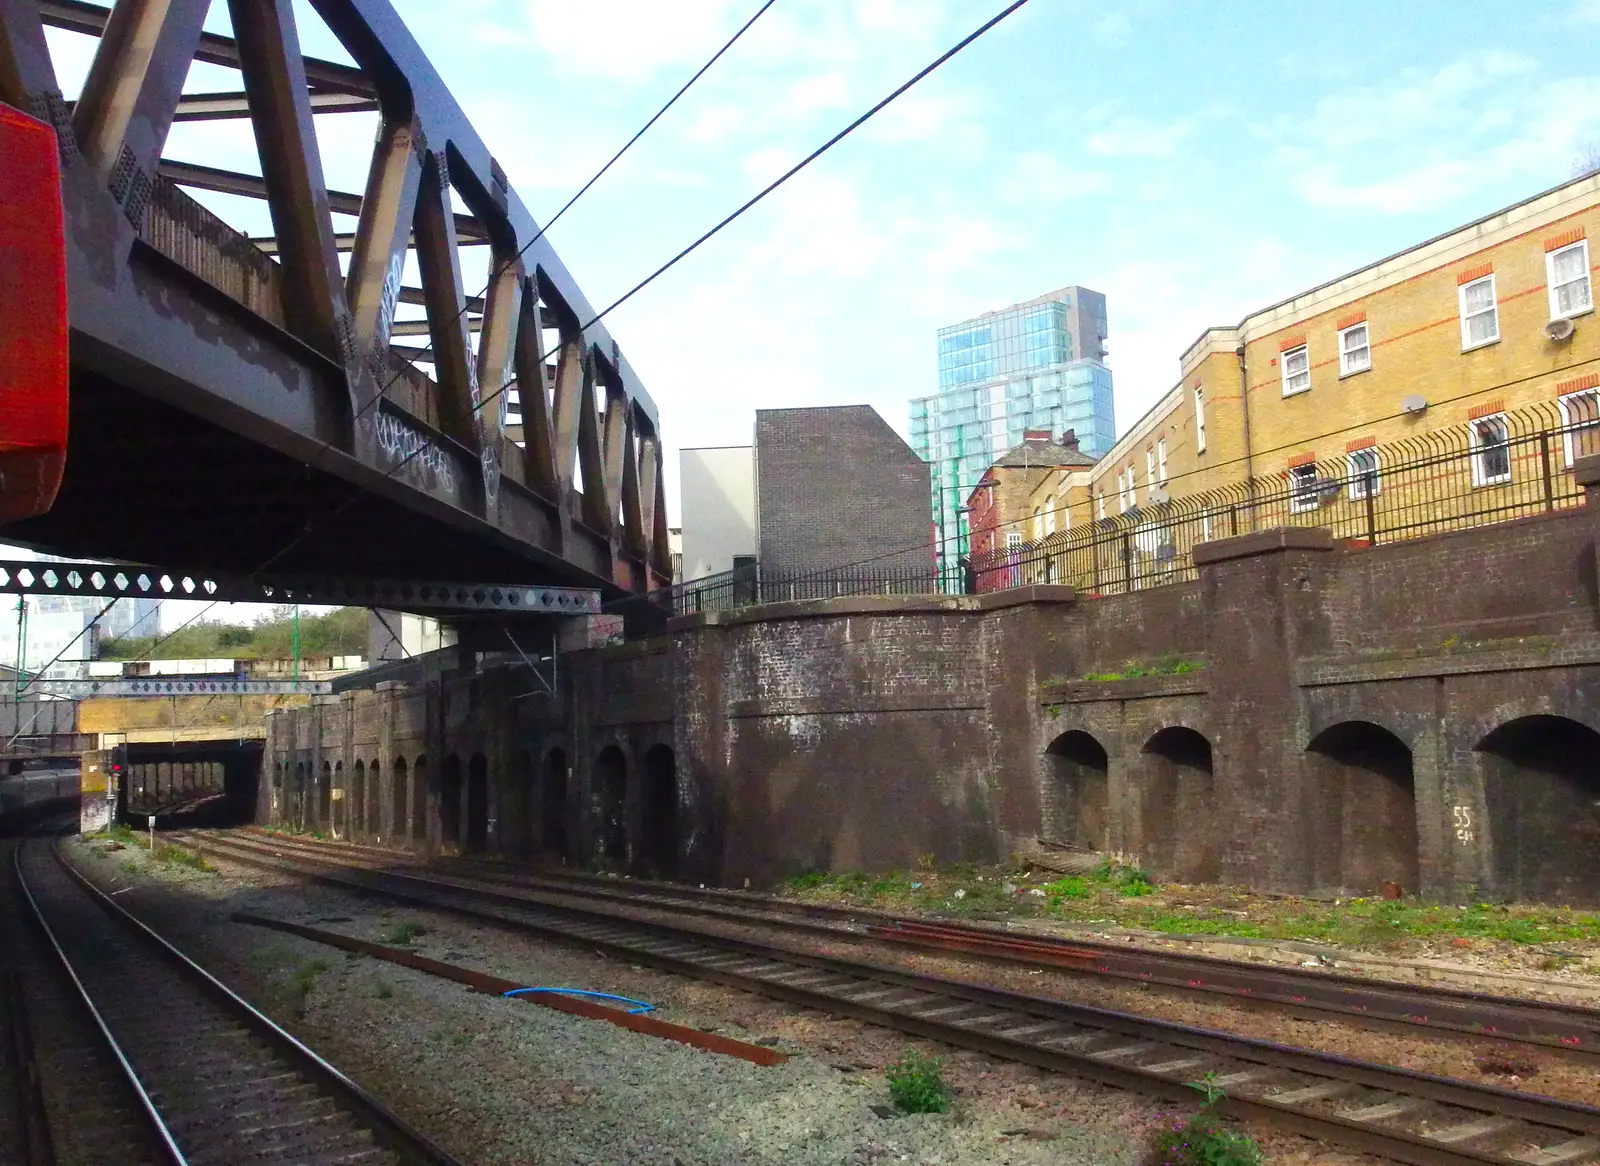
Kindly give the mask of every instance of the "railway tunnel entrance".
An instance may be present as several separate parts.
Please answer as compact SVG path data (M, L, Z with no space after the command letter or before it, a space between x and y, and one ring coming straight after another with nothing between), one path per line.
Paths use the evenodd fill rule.
M187 741L175 744L131 743L118 747L122 757L116 801L119 820L125 824L143 826L150 814L156 815L158 829L163 816L182 817L187 825L233 826L251 823L256 816L263 752L261 741ZM307 798L302 777L295 812L304 815Z

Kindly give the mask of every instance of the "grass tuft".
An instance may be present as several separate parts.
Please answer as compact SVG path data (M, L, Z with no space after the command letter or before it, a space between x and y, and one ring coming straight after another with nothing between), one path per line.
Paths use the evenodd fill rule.
M426 934L426 928L419 924L412 921L406 921L395 924L382 936L382 942L396 946L404 946L412 944L416 939Z
M952 1096L950 1088L943 1080L941 1060L909 1050L900 1060L887 1067L886 1073L891 1101L895 1107L908 1114L927 1113L942 1113L949 1110Z

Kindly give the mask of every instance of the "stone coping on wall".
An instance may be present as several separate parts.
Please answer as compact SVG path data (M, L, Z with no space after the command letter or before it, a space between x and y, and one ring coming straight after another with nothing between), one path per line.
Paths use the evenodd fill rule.
M983 710L986 706L983 696L939 693L855 695L849 698L758 698L731 702L729 712L730 718L748 718L913 712Z
M1082 679L1047 681L1040 685L1039 704L1044 705L1101 701L1118 701L1189 695L1204 695L1209 691L1204 666L1192 671L1099 681Z
M1278 527L1200 543L1192 549L1192 561L1198 566L1234 559L1250 557L1293 550L1330 551L1335 547L1331 530L1323 527Z
M1296 683L1305 688L1380 681L1434 678L1452 675L1521 671L1568 667L1600 666L1600 634L1591 633L1530 637L1504 645L1392 655L1377 659L1354 659L1348 655L1303 658L1296 663Z
M604 660L621 660L637 658L665 653L671 650L671 641L666 635L655 635L643 639L591 649L599 652Z
M710 611L675 617L667 623L668 632L784 620L860 615L888 615L978 613L1039 603L1059 604L1076 602L1079 594L1075 588L1064 585L1039 584L976 595L914 595L852 596L760 604L727 611Z

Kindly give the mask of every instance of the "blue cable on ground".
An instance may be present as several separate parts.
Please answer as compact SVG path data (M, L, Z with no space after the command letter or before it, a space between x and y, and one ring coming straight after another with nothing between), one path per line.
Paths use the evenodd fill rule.
M524 994L539 993L547 993L571 995L619 1001L636 1006L627 1010L629 1014L637 1014L654 1011L654 1005L618 995L595 991L558 987L523 987L504 992L504 997L513 997Z

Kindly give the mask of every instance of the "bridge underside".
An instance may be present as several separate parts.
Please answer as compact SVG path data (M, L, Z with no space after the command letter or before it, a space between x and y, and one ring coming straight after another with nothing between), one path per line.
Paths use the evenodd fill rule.
M384 496L170 404L88 371L73 375L68 459L61 491L50 513L6 527L6 540L57 554L153 563L221 574L248 575L272 559L270 573L321 572L359 578L416 575L420 564L434 564L460 580L519 580L569 586L593 586L594 578L565 559L515 539L486 540L482 524L447 506L429 512Z
M81 0L0 0L0 100L53 125L59 147L73 383L66 478L52 513L5 528L5 539L68 555L222 574L291 573L564 586L643 596L671 581L659 427L656 410L625 357L388 0L317 0L314 17L285 0L228 6L232 36L202 31L212 0L119 0L111 9ZM378 117L361 193L327 188L317 122L360 109ZM253 142L261 173L223 171L166 152L200 151L197 141L167 140L176 121L230 117ZM44 24L100 40L79 88L57 74ZM317 19L357 62L356 67L301 56L296 20ZM211 93L190 86L194 61L238 72L240 89ZM226 194L233 201L215 212L188 191ZM17 179L0 158L0 188Z

